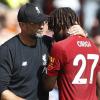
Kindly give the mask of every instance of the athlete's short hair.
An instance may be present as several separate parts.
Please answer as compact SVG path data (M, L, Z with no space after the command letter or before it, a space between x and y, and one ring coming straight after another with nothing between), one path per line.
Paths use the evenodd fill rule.
M79 25L79 19L76 14L72 9L68 7L63 7L65 8L60 8L56 9L52 12L50 14L50 18L49 16L48 21L49 29L53 31L55 32L53 33L56 33L60 31L61 29L65 30L66 27L67 29L72 26L76 24L76 21Z

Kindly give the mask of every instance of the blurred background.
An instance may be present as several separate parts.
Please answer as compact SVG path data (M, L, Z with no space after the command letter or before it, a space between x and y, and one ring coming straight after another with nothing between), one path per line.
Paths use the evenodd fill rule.
M20 33L20 29L17 20L17 14L20 7L24 4L28 2L31 2L37 4L41 11L42 12L49 15L51 11L55 9L55 8L64 7L70 7L76 12L79 17L81 23L80 23L81 25L88 34L90 39L92 39L100 51L100 0L0 0L0 45L1 45L8 40L17 34ZM58 100L58 92L56 87L54 90L55 91L50 92L49 100Z
M36 4L40 7L41 11L45 13L45 14L49 14L50 12L56 8L63 7L70 7L76 12L79 17L81 24L82 27L86 30L90 37L94 37L96 34L100 33L99 31L100 31L99 25L100 23L100 0L0 0L0 38L1 36L6 38L7 36L10 37L20 32L20 28L18 27L17 18L16 18L19 7L28 2L31 2ZM8 36L8 33L10 33L10 36ZM0 40L1 42L1 37ZM2 36L3 35L5 36Z

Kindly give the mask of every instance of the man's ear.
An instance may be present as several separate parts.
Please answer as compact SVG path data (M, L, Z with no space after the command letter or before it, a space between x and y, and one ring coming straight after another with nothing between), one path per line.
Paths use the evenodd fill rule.
M27 28L26 23L20 22L19 21L19 25L21 29L21 31L27 30Z

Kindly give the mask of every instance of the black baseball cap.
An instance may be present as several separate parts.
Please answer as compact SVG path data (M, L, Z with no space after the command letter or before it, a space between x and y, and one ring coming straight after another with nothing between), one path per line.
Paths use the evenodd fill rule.
M37 5L35 5L32 3L26 3L26 4L22 6L19 10L17 18L18 20L18 22L33 23L40 23L46 20L48 20L48 16L42 13Z

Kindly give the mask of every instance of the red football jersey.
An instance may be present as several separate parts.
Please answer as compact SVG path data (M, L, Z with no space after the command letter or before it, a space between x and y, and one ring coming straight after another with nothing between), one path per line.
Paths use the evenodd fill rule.
M59 96L60 100L97 100L96 91L96 76L98 71L100 71L100 67L99 64L100 62L98 49L97 48L91 40L85 37L80 36L78 35L73 35L75 36L71 36L64 40L58 42L53 44L50 55L50 60L48 65L47 72L48 76L58 76L57 80L59 91Z

